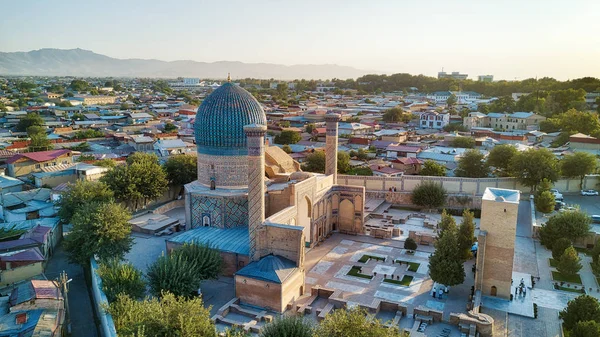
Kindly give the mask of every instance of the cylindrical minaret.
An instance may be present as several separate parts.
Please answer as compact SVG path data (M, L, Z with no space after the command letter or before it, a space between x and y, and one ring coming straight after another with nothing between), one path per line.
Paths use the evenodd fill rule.
M250 261L257 261L260 257L257 251L257 233L258 229L262 224L265 218L265 185L264 181L265 173L265 154L264 137L267 129L266 125L253 124L244 126L244 131L247 137L248 157L248 218L250 249L249 255Z
M325 115L326 125L326 156L325 175L333 175L333 183L336 184L337 182L337 169L338 135L338 123L340 119L340 115L335 113L329 113Z

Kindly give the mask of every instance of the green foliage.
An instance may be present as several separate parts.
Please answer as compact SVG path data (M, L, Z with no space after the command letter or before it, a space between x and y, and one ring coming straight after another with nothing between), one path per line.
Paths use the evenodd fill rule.
M554 195L549 191L541 191L543 192L538 192L534 199L535 208L538 212L545 213L549 213L553 211L556 203Z
M568 239L573 242L588 235L590 229L591 219L589 215L579 210L567 211L553 215L540 230L540 242L549 249L552 249L554 244L558 239L563 237Z
M163 166L165 170L168 180L171 185L177 186L184 185L193 181L197 179L197 158L193 156L187 155L176 155L178 156L173 156L168 159Z
M460 177L481 178L489 176L489 168L485 160L484 161L485 156L478 150L471 149L466 151L463 156L459 159L457 167L455 171L455 176Z
M66 192L63 193L61 197L56 203L58 210L57 214L64 223L70 223L73 216L78 210L91 203L109 203L113 201L114 197L113 193L105 183L83 180L77 180L75 184L71 184Z
M93 161L95 160L95 156L92 154L81 154L76 160L76 161L81 162L88 162Z
M600 305L597 299L589 295L581 295L572 300L569 301L567 307L559 313L559 318L563 320L563 327L568 330L572 330L578 322L591 321L600 322Z
M73 106L70 101L66 100L62 101L57 104L59 107L71 107Z
M314 123L310 123L305 126L305 132L312 134L312 133L316 128L316 127Z
M301 317L295 316L285 316L274 321L263 328L259 337L281 337L285 336L294 337L312 337L314 328L311 323Z
M582 268L582 264L580 263L580 259L576 250L571 246L564 251L558 262L557 267L557 271L566 276L569 277L575 276Z
M467 209L465 209L463 213L463 218L461 223L458 229L457 238L459 251L464 261L468 260L471 256L471 248L473 244L475 235L474 232L475 228L474 219L474 214Z
M464 148L474 148L475 146L475 141L476 140L471 137L466 137L458 136L460 137L456 137L451 141L450 145L451 147Z
M78 131L74 134L73 138L76 139L99 138L104 137L104 133L102 131L93 129L83 129L85 130Z
M86 118L85 117L82 113L76 112L71 116L71 120L76 121L82 121Z
M536 189L538 184L544 179L554 182L558 180L559 174L558 163L556 158L552 152L547 149L541 148L539 149L530 149L517 153L512 159L510 163L509 169L522 184L531 187L533 191Z
M285 145L283 145L281 149L288 154L292 153L292 148L287 144Z
M14 225L9 228L0 228L0 242L14 240L18 239L22 234L27 233L27 230L21 229L16 229L16 225Z
M568 111L559 114L540 123L540 129L545 132L550 132L563 131L571 134L578 133L583 133L587 135L592 135L600 133L600 121L597 114L595 113L579 111L574 109L569 109Z
M119 295L116 301L110 304L106 310L113 318L118 336L139 336L140 328L146 337L178 336L183 337L214 337L216 332L214 323L210 319L210 307L204 307L202 300L199 298L187 299L183 297L177 297L169 293L163 293L160 298L148 298L142 301L137 301L125 295Z
M314 333L314 337L370 337L374 336L381 337L406 337L405 334L399 331L398 327L387 327L383 325L381 321L376 319L365 310L359 307L355 307L350 309L339 309L327 315L323 321L318 325Z
M436 249L429 259L429 271L431 279L435 282L448 286L452 286L464 283L465 275L463 261L463 257L458 247L457 232L455 228L450 227L444 231L442 236L441 234L435 244Z
M439 230L438 237L442 237L446 232L450 232L455 233L459 230L457 226L454 218L444 209L442 212L440 221L437 226Z
M94 202L85 204L76 210L71 219L73 226L71 233L65 239L65 249L69 255L69 259L81 265L88 265L91 257L95 255L102 261L112 258L116 258L121 259L130 249L132 244L132 240L130 236L131 230L131 226L127 221L131 218L131 214L119 204L111 203L100 203Z
M354 167L356 168L351 168L346 174L350 175L367 176L373 176L373 171L368 167Z
M167 187L168 182L166 173L160 165L156 155L137 152L127 157L127 165L120 165L109 171L101 179L114 192L115 196L118 200L126 202L130 207L134 205L137 210L138 202L143 201L144 207L148 200L156 199L163 194Z
M40 126L36 125L33 125L27 128L27 132L30 138L30 142L28 146L28 151L30 152L45 151L49 150L53 148L52 144L47 137L46 131L45 127Z
M401 108L394 108L384 111L382 118L382 120L386 122L408 122L412 119L412 115L409 113L404 112Z
M424 163L419 175L424 176L446 176L446 167L443 165L436 162L432 160L426 160Z
M443 130L446 132L456 132L454 131L463 132L467 132L468 130L464 125L457 123L450 123L443 127Z
M425 181L420 184L413 190L412 195L412 202L416 205L424 207L429 209L434 208L440 208L446 203L446 199L447 193L443 186L434 182Z
M411 251L417 250L418 246L414 239L413 239L409 237L405 240L404 245L404 249Z
M119 294L123 294L135 299L141 299L145 296L146 286L142 272L137 269L130 263L122 263L117 259L111 259L99 265L97 272L102 280L102 289L110 303L114 302Z
M20 132L26 132L30 126L42 126L44 125L44 121L39 114L38 114L34 112L29 112L31 113L27 113L27 115L20 119L16 126L16 130Z
M561 238L554 242L554 243L552 247L552 256L555 261L559 261L562 256L567 248L572 247L572 243L569 239L565 238Z
M502 177L510 176L509 166L512 159L518 152L516 148L509 144L501 144L493 147L488 156L487 161L487 165L494 168L494 173L499 176Z
M89 84L84 80L75 79L73 80L72 80L69 86L70 89L76 91L87 91L89 87Z
M74 151L87 152L91 151L91 147L89 143L85 142L84 142L74 146L73 146L69 148Z
M168 255L159 257L148 269L147 275L151 293L155 296L159 296L164 290L179 296L191 296L195 294L200 286L201 281L216 278L220 273L222 266L222 260L219 252L205 245L187 244Z
M177 126L172 123L167 122L164 126L164 129L163 129L165 133L172 133L177 131L178 130Z
M568 336L571 337L595 337L600 336L600 324L595 321L581 321L576 323L573 329Z
M600 239L596 240L595 244L590 254L594 262L600 262L600 258L599 260L600 254Z
M502 96L492 102L488 105L489 111L493 112L506 113L511 113L515 111L515 102L510 95L505 95L507 96Z
M292 130L282 130L280 134L275 136L275 140L274 138L275 143L280 144L286 145L287 144L294 144L301 140L302 139L300 133L297 132Z
M595 156L589 153L585 152L575 152L574 154L570 154L565 156L560 162L560 166L561 170L563 176L571 178L580 178L580 188L583 188L583 180L586 174L590 174L595 172L597 165L597 161Z
M96 166L111 168L113 168L116 166L116 162L114 160L106 158L107 159L103 159L95 161L94 164Z
M453 94L451 94L448 98L446 102L446 103L448 106L452 106L456 104L457 102L457 97Z
M337 157L337 172L343 174L347 173L350 169L350 157L348 153L343 151L339 151Z
M27 92L37 87L37 85L33 83L27 82L19 82L16 86L19 90L23 92Z

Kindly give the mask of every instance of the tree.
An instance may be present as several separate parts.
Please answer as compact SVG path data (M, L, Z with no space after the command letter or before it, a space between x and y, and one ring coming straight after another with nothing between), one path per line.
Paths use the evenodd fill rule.
M568 330L572 330L578 322L591 321L600 322L600 304L597 299L589 295L585 294L577 297L569 301L567 307L559 313L559 318L563 320L563 327Z
M62 194L61 198L55 203L58 209L57 213L63 223L70 223L73 216L77 211L86 205L92 203L111 203L114 199L114 195L107 185L101 182L96 181L79 180L74 184L70 184L68 190Z
M429 271L431 279L435 282L448 286L452 286L464 283L465 275L463 261L464 261L458 248L457 231L451 227L439 237L435 244L436 249L429 259Z
M474 240L474 232L475 228L474 221L474 214L468 210L466 208L463 213L463 218L458 230L457 238L460 254L465 261L471 257L471 248L473 244Z
M73 226L71 233L65 239L65 249L69 255L69 259L74 262L84 265L89 264L90 258L95 255L102 261L112 258L116 258L121 259L130 249L132 244L132 240L130 236L131 230L131 225L127 222L131 218L131 214L119 204L111 203L94 203L86 203L75 212L71 219Z
M569 239L565 238L559 238L552 246L552 257L555 261L559 261L562 256L567 248L572 247L572 243Z
M563 176L570 178L580 178L580 189L583 189L583 180L586 174L590 174L594 172L597 166L597 161L595 156L589 153L585 152L575 152L574 154L570 154L565 156L560 162L560 166L561 170Z
M39 114L38 114L34 112L29 112L31 113L27 113L24 117L20 119L16 126L16 130L20 132L26 132L30 126L42 126L44 125L44 121Z
M380 321L376 319L365 310L357 306L350 309L339 309L329 313L321 323L317 327L313 337L345 337L349 336L358 337L369 337L373 336L382 337L405 337L406 335L399 331L398 327L387 327Z
M324 151L319 151L317 150L307 156L305 161L302 166L302 170L312 172L320 173L324 173L325 169L325 165L326 155Z
M52 144L47 137L46 131L44 127L36 125L33 125L27 128L28 135L30 138L30 142L28 146L28 151L30 152L45 151L49 150L53 148Z
M455 176L460 177L481 178L489 176L489 168L486 163L484 159L485 156L478 150L471 149L466 151L463 156L459 159L457 167L455 171Z
M308 134L312 134L313 132L316 128L315 124L314 123L310 123L305 126L305 132L310 133Z
M439 230L438 234L438 238L443 236L446 232L456 233L458 231L458 227L457 226L454 218L444 209L442 212L440 221L437 225L437 229Z
M416 205L424 207L429 209L442 207L446 202L447 193L443 186L434 182L424 181L415 188L412 193L412 202Z
M502 177L510 176L509 166L512 159L517 153L517 149L513 146L509 144L502 144L493 147L488 156L487 161L487 165L494 168L494 173L499 176Z
M552 182L557 181L559 176L558 163L554 154L548 149L541 148L539 149L530 149L517 153L512 159L509 166L509 169L522 184L526 186L531 187L532 191L536 191L537 186L543 179L547 179Z
M446 176L446 167L443 165L436 162L432 160L426 160L424 163L419 175L424 176Z
M164 129L163 129L165 133L172 133L177 131L178 130L177 126L172 123L167 122L164 126Z
M590 229L591 219L589 215L579 210L563 212L553 215L540 230L540 242L549 249L552 249L554 244L559 238L564 237L573 242L580 238L586 237L589 233Z
M514 112L515 107L515 103L511 96L509 95L505 95L507 96L502 96L497 99L493 101L488 105L489 109L489 111L493 112L506 113L510 113Z
M337 172L343 174L347 173L350 169L350 157L348 153L343 151L339 151L341 152L338 152L337 161Z
M260 334L260 337L279 337L283 336L298 337L313 337L314 326L308 321L298 316L283 316L269 324L265 325Z
M600 336L600 324L595 321L580 321L575 324L575 326L569 334L570 337L595 337Z
M187 244L167 255L160 256L149 268L147 274L151 293L158 297L164 290L179 296L189 296L195 294L200 286L201 281L208 279L214 279L218 277L222 267L222 259L220 253L216 250L207 245Z
M451 147L464 148L474 148L475 146L475 141L473 138L469 137L464 137L458 136L460 137L456 137L451 141L450 145Z
M366 161L368 158L368 152L361 148L361 149L358 150L356 154L356 158L359 160Z
M181 186L189 183L197 179L197 158L194 156L186 155L182 154L184 155L179 155L170 157L165 163L163 167L166 173L169 183L173 186Z
M110 304L105 310L113 317L117 334L121 336L138 336L141 329L146 337L180 336L185 337L215 337L215 326L210 317L210 309L204 306L200 298L187 299L183 297L178 297L168 293L163 293L160 298L147 298L141 301L135 300L125 295L119 295L116 301Z
M88 89L89 85L86 81L82 80L81 80L76 79L72 80L69 86L69 88L75 91L85 91Z
M106 295L109 303L114 302L119 294L124 294L134 299L141 299L144 297L146 290L146 285L141 271L137 269L130 263L123 263L117 259L111 259L103 263L102 262L97 270L98 274L102 280L102 290Z
M570 110L566 111L544 121L545 123L540 124L540 127L544 126L548 131L544 132L551 132L562 131L571 134L578 133L583 133L587 135L592 135L600 131L600 121L595 113L579 111L571 108Z
M115 161L111 159L106 158L104 159L98 160L94 162L94 165L97 166L110 168L114 168L116 166L116 162Z
M302 139L301 135L297 132L292 130L284 130L278 135L276 135L274 140L276 144L281 144L285 145L290 144L294 144L301 140Z
M448 98L446 102L447 106L452 107L450 106L454 106L457 102L457 97L453 94L451 94Z
M292 153L292 151L291 147L287 144L282 146L282 150L288 154Z
M564 252L560 258L557 265L557 271L566 276L573 276L577 274L581 270L582 266L580 262L580 259L577 252L574 247L570 246Z
M404 249L405 249L409 251L413 251L417 249L418 247L418 246L414 239L413 239L409 237L405 240L404 245Z
M369 176L373 176L373 171L368 167L353 167L355 168L351 168L348 172L345 173L348 175Z
M69 100L65 100L60 102L57 104L59 107L71 107L73 106Z
M406 113L400 108L390 108L392 109L385 110L382 119L385 122L408 122L412 119L411 114L407 113Z
M556 203L554 195L549 191L541 191L543 192L538 192L534 199L535 206L536 210L542 213L549 213L553 211Z

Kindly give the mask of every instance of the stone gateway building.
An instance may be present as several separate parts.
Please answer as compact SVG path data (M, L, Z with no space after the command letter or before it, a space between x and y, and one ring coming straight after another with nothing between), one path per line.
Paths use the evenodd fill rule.
M305 292L305 271L304 266L305 248L324 240L333 231L355 234L363 233L365 187L337 185L337 141L339 114L326 115L326 175L302 172L290 156L276 146L265 146L266 116L259 102L244 89L228 81L207 97L199 108L196 116L195 131L198 155L198 180L185 186L186 232L167 241L167 251L189 242L208 243L220 251L224 261L224 274L235 277L236 296L244 303L281 312Z

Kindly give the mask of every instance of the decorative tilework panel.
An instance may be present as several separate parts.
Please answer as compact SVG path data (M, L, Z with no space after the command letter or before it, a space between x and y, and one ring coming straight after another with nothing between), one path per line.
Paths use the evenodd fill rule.
M203 218L207 216L210 218L210 227L229 228L243 226L248 226L248 200L244 197L220 197L195 194L191 194L192 201L191 204L191 214L192 228L203 226Z

